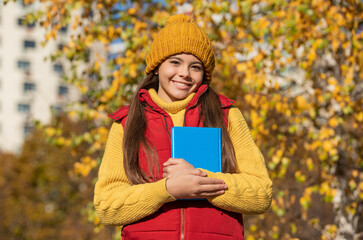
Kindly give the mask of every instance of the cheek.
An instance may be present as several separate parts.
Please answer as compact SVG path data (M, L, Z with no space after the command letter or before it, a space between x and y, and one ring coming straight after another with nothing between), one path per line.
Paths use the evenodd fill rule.
M195 81L197 84L201 84L203 82L203 78L204 74L202 73L196 73L194 77Z
M165 76L166 77L175 75L175 70L172 68L166 68L168 67L160 69L159 75Z

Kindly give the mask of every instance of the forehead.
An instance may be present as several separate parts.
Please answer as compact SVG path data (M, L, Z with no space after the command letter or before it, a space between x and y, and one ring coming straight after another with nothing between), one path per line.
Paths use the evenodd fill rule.
M187 62L193 62L202 64L202 63L198 58L191 54L190 54L180 53L182 54L178 54L170 56L168 59L176 59Z

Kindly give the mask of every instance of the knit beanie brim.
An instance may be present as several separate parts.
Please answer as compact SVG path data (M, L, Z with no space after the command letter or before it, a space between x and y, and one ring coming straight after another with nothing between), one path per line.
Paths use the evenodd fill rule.
M170 17L167 21L166 26L159 31L152 44L151 49L147 56L146 61L147 66L145 72L147 76L150 73L158 66L169 57L178 54L191 54L198 58L203 64L207 82L211 82L211 77L215 64L215 60L210 41L205 32L188 16L180 14Z

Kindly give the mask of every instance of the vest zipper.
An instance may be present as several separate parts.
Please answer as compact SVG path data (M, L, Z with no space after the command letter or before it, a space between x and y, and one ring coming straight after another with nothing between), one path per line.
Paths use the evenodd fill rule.
M171 133L169 131L166 119L164 114L162 114L165 124L166 129L169 135L170 137L171 135Z
M185 236L185 217L184 208L181 208L181 232L180 239L183 240L184 240Z

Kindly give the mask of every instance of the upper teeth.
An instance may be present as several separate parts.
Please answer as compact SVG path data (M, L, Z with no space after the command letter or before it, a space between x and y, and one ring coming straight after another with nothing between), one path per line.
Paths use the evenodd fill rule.
M188 85L183 83L177 82L173 82L176 84L183 86L188 86Z

